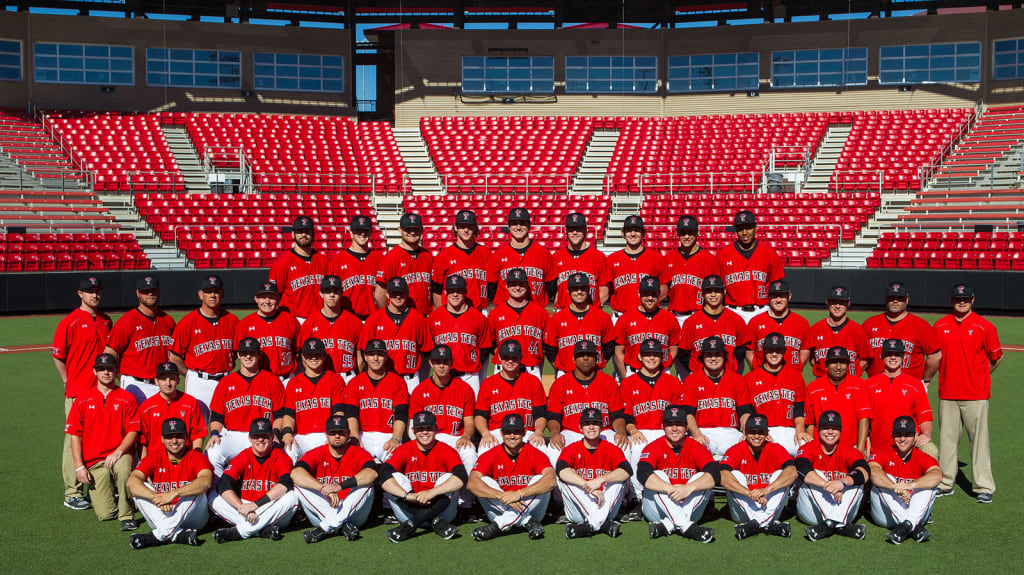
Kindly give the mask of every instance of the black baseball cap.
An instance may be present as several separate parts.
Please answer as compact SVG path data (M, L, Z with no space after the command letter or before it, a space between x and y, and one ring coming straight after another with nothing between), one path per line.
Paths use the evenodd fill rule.
M181 418L169 418L164 420L161 426L161 436L166 437L176 435L188 435L188 429L186 424Z
M388 294L399 293L408 293L409 291L408 285L406 281L403 277L397 276L388 280L386 286L386 290Z
M159 289L160 286L158 278L152 275L146 275L137 279L136 288L138 291L142 291L152 289Z
M506 285L519 284L529 285L529 278L524 269L516 267L509 270L506 275Z
M747 418L744 426L744 430L749 433L767 433L769 429L767 417L761 414L753 414Z
M574 288L584 288L589 289L590 285L589 277L583 273L572 273L567 280L567 287L570 291Z
M320 292L325 292L336 289L338 290L342 290L342 283L340 277L333 275L324 275L320 284Z
M601 411L596 408L590 407L582 410L579 421L580 426L587 424L594 424L603 425L604 417Z
M366 342L363 351L364 355L369 354L387 354L388 352L386 344L382 339L371 339Z
M445 281L444 289L449 292L454 291L467 291L467 286L465 278L459 275L452 274L454 275L449 275Z
M754 213L748 210L743 210L736 213L734 217L734 226L737 227L756 225L756 217Z
M768 295L777 294L791 294L791 290L788 284L785 280L777 280L770 283L767 291Z
M638 292L642 293L647 292L660 292L660 281L656 277L647 275L643 277L639 283L638 288Z
M341 415L332 415L326 420L325 427L325 432L329 433L339 431L349 432L349 425L346 417Z
M575 343L573 350L573 356L575 357L583 355L597 355L598 351L595 343L589 340L582 340Z
M254 296L267 295L271 295L275 296L280 297L280 293L275 283L271 282L261 282L258 286L255 292Z
M762 347L765 351L771 349L780 350L785 350L787 346L785 338L781 333L776 332L771 332L765 338Z
M452 352L450 347L445 344L439 344L433 347L429 355L429 361L443 361L452 362Z
M663 413L662 420L663 425L676 424L681 424L685 425L687 422L687 413L685 408L680 405L669 405Z
M214 289L224 289L223 281L221 279L218 275L208 275L201 278L199 282L199 290Z
M642 217L638 215L629 215L625 220L622 227L625 232L626 229L635 228L640 229L642 232L644 229L644 225Z
M94 369L111 368L116 370L119 366L119 361L114 355L106 353L102 353L95 357L93 365Z
M659 356L663 354L663 347L661 342L653 338L648 338L641 343L639 355L650 354L658 354Z
M461 225L477 226L477 217L474 211L468 210L461 210L456 214L455 223L456 226Z
M717 290L725 290L725 286L723 278L718 275L710 275L702 279L701 288L702 291Z
M510 413L502 419L500 430L504 433L516 431L525 431L525 423L524 419L520 414L514 413Z
M512 339L505 340L507 341L502 342L499 348L498 354L500 358L517 359L522 358L522 352L520 343L516 340Z
M905 284L901 282L893 282L888 285L886 293L887 297L909 297L909 291Z
M526 208L518 207L514 207L509 211L507 219L508 224L510 225L514 222L524 222L528 225L530 225L530 216L529 212Z
M437 428L436 418L434 414L428 411L421 411L416 413L410 421L411 426L413 429L427 427Z
M422 221L419 214L410 212L402 215L398 226L403 229L422 229Z
M569 228L578 227L586 228L586 219L584 215L578 212L573 212L566 215L565 220L565 227Z
M900 435L915 435L917 432L917 428L915 420L911 416L903 415L894 419L891 433L893 436Z
M822 413L818 422L818 428L831 428L842 429L842 423L840 413L830 410Z
M699 224L697 218L691 215L683 215L678 218L676 228L678 233L680 234L687 231L696 233L699 228Z
M78 286L78 291L84 291L92 289L103 289L103 282L101 278L94 276L88 276L80 279Z
M704 339L701 343L700 348L702 354L713 353L725 353L726 351L724 340L718 336L711 336Z
M845 348L840 346L834 346L827 349L825 360L826 364L835 361L843 361L849 363L851 359L849 351Z
M356 231L357 230L372 230L372 222L371 218L365 215L355 215L350 221L349 226L350 230Z
M250 425L248 434L250 437L268 435L273 435L273 429L271 421L266 418L261 417L253 420Z
M309 217L304 215L299 215L294 221L291 227L291 231L314 230L315 228L313 219Z
M167 375L172 374L176 376L180 376L180 373L177 365L172 362L163 362L158 365L156 372L156 376L159 377L163 375Z
M827 296L826 300L844 300L850 303L851 297L850 290L844 286L833 286L829 291L828 298Z
M238 342L237 349L237 353L257 353L261 352L261 347L258 339L251 337L245 337Z
M301 352L303 355L326 354L326 348L324 342L318 338L307 338L302 345Z
M975 298L975 293L973 288L964 283L960 283L953 286L951 293L951 299L964 298Z
M881 352L883 355L888 354L895 354L904 355L906 351L905 344L903 340L895 338L888 338L883 342Z

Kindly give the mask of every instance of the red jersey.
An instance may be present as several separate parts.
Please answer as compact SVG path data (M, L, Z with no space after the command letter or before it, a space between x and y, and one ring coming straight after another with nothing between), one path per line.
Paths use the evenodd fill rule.
M222 310L219 318L211 319L194 310L184 316L176 325L172 337L170 351L184 358L185 367L189 370L213 374L230 372L234 367L234 341L238 320L233 314Z
M798 415L802 416L806 399L806 386L801 372L784 364L778 373L769 372L762 367L747 373L744 378L755 412L766 416L769 426L778 427L795 427L794 418Z
M569 277L576 273L582 273L588 278L590 287L589 292L591 302L599 307L601 303L598 293L598 287L607 286L611 283L606 256L592 245L579 252L571 252L567 247L563 247L554 252L553 256L558 288L556 295L555 305L556 309L569 308L570 300L567 285Z
M308 451L297 463L295 467L303 467L323 485L331 484L338 485L348 479L353 477L363 469L374 467L373 457L363 448L355 445L347 445L340 458L335 458L327 445L322 445ZM338 492L339 498L344 499L351 492L350 488Z
M755 458L746 442L742 440L727 450L719 465L724 470L736 470L743 474L746 479L747 486L750 490L763 488L771 484L771 475L782 468L787 463L793 460L785 448L774 442L765 442L759 456Z
M939 351L938 341L930 324L918 316L909 313L904 318L896 322L890 322L883 313L867 319L862 326L868 340L873 360L869 365L867 372L870 377L884 372L884 366L881 360L881 349L885 339L894 338L903 341L905 349L902 371L921 380L924 373L926 357Z
M834 386L828 377L821 377L808 384L806 391L805 416L806 425L816 425L822 413L831 410L839 413L843 424L841 440L844 444L856 446L858 433L858 421L870 417L870 404L866 396L863 380L849 375L839 386Z
M82 437L82 453L85 466L90 467L114 452L128 433L141 431L137 403L134 396L120 388L114 388L104 397L97 386L92 387L74 400L68 415L65 428L66 434Z
M742 347L750 347L747 337L746 324L740 315L725 307L722 312L716 316L711 315L702 309L698 310L685 320L680 331L679 341L680 349L686 349L690 350L689 371L700 371L703 366L700 349L703 341L709 337L716 336L720 337L725 344L726 360L726 370L737 371L738 365L735 349Z
M167 454L166 448L161 448L150 451L145 458L141 460L135 469L143 474L152 490L157 493L164 493L181 488L196 480L201 471L207 470L213 473L213 468L205 455L198 450L190 449L176 462L172 462Z
M822 473L827 481L836 480L841 480L854 469L856 463L865 459L863 454L855 448L845 443L836 444L834 451L830 454L825 453L820 441L811 441L801 446L797 453L796 459L805 459L809 461L813 469Z
M480 371L481 365L480 350L494 348L494 341L492 329L486 317L477 308L469 307L457 316L445 307L441 307L431 312L427 319L430 326L434 345L444 344L450 346L452 353L452 370L465 373L476 373Z
M657 308L653 315L634 308L622 314L614 326L617 343L625 347L625 364L638 371L642 366L639 357L640 346L645 340L653 338L659 341L663 348L663 369L670 369L672 362L669 346L680 346L680 338L681 332L678 322L672 313L662 308Z
M575 344L580 341L590 340L596 345L598 357L598 368L603 369L608 358L604 357L603 347L606 343L616 341L614 327L608 313L595 304L591 304L586 312L581 317L567 307L557 312L552 316L545 334L544 344L558 348L558 353L553 365L556 369L567 372L575 368L573 353Z
M285 393L285 407L294 411L295 423L293 429L296 435L319 433L324 433L326 419L336 413L343 413L345 383L335 372L326 371L318 377L312 380L303 371L291 379Z
M711 452L703 445L687 435L678 452L672 448L667 439L663 436L647 444L644 448L639 462L651 465L655 471L664 471L672 485L684 485L695 475L700 472L709 464L714 462Z
M350 310L361 318L365 318L377 309L373 297L374 292L377 281L377 273L383 253L379 250L372 250L364 254L355 253L347 249L334 256L329 263L328 274L338 276L342 283L342 300L343 306Z
M640 282L644 277L652 276L658 279L660 284L667 286L670 280L667 270L665 258L659 251L643 247L638 254L627 254L625 249L617 251L608 257L607 263L609 272L609 278L612 284L612 294L610 298L610 306L614 311L622 313L637 308L640 304L638 288Z
M463 465L457 450L439 441L427 452L420 451L418 441L409 441L395 449L386 463L397 471L406 475L410 482L413 492L419 492L433 488L436 482L441 475L449 473L455 468Z
M940 367L939 398L946 400L989 400L991 386L990 363L1002 357L1002 351L996 327L989 321L972 312L959 323L953 315L944 316L935 323L934 328L943 355Z
M367 372L363 372L351 380L344 390L343 403L350 408L346 416L355 417L359 420L361 432L392 433L395 420L395 410L402 406L408 407L409 401L408 387L404 380L393 373L387 373L384 378L376 382L371 379Z
M566 464L585 480L589 480L603 476L615 470L624 464L628 465L622 450L611 442L600 439L597 448L591 452L583 441L578 441L565 446L561 452L557 462Z
M503 492L519 490L529 485L535 476L540 475L546 469L552 467L549 458L542 452L531 444L524 443L518 455L513 458L508 453L502 444L485 451L477 460L474 469L482 475L494 479Z
M95 358L103 352L112 326L110 318L103 311L94 316L78 307L62 319L58 325L53 338L52 354L53 358L66 362L67 382L65 388L65 397L73 398L83 394L97 385L93 366Z
M717 257L722 267L723 280L726 286L726 304L736 306L754 305L759 306L767 305L768 300L767 287L770 282L783 279L785 272L780 258L774 249L758 240L749 252L741 251L736 242L728 245L718 252Z
M540 379L528 373L521 371L519 377L514 381L508 381L498 373L484 379L480 386L475 405L475 413L487 413L489 430L499 430L503 417L514 412L522 416L527 431L535 430L533 414L534 409L543 408L546 417L547 397Z
M272 448L271 452L261 463L254 454L251 446L232 459L223 474L235 481L241 481L241 490L238 494L243 501L256 502L278 483L282 476L290 474L292 467L292 462L290 458L282 449Z
M786 344L786 349L784 353L785 362L798 371L802 371L802 364L800 358L800 351L809 329L809 322L799 314L789 311L783 319L773 317L766 311L752 318L747 325L747 333L746 338L754 352L753 366L763 366L764 360L763 341L769 333L777 332L784 336Z
M513 248L507 243L498 248L488 262L487 273L488 283L497 282L497 290L494 302L504 302L509 298L505 280L508 270L515 268L522 268L528 277L533 301L542 307L548 306L548 299L544 284L557 278L552 253L532 240L528 247L521 251Z
M653 382L641 373L636 373L622 380L620 390L624 405L624 414L633 417L635 426L641 430L662 430L662 414L669 405L680 404L682 397L683 388L680 380L664 370Z
M440 387L431 379L423 380L413 391L409 399L409 413L414 414L424 411L429 411L436 416L438 433L454 435L462 435L464 427L464 417L473 417L475 400L472 388L460 379L454 377L444 389Z
M893 423L898 416L908 415L914 418L920 432L920 424L934 420L928 397L919 379L904 373L892 379L883 373L870 378L864 383L870 408L871 426L870 434L872 446L883 446L891 443L891 432Z
M307 318L300 328L296 342L299 349L307 339L316 338L323 341L327 352L327 369L339 373L346 373L355 369L355 355L363 323L356 315L347 310L343 310L336 318L327 318L321 311Z
M222 423L227 431L247 432L252 421L261 417L273 421L275 413L285 408L285 390L278 377L262 369L257 375L250 379L242 376L240 372L233 372L221 379L217 384L209 406L212 420L214 414L223 416Z
M299 333L299 324L293 315L286 311L280 311L272 318L262 317L257 313L253 313L242 319L239 323L235 333L235 347L243 338L253 337L259 340L261 349L261 366L268 371L277 376L288 376L295 372L296 366L296 352L302 343L298 341Z
M120 359L120 372L137 379L155 379L157 366L168 359L168 350L171 344L175 321L171 316L159 310L154 318L144 314L137 308L133 308L119 318L108 335L107 345L117 353Z
M713 380L700 368L692 373L683 380L682 404L695 409L695 417L698 427L716 427L739 428L738 408L752 403L744 379L734 371L726 368L717 383Z
M357 349L364 349L370 339L379 339L385 342L395 371L400 375L414 374L419 370L422 354L433 349L433 339L426 319L417 309L410 309L396 321L388 309L384 308L376 311L368 317L362 328Z
M692 255L685 255L677 248L666 253L666 272L668 279L669 290L668 294L669 304L669 310L675 313L685 313L697 311L704 306L701 288L703 278L712 275L722 275L720 262L708 251L702 248Z
M873 462L879 465L883 471L892 477L896 483L908 483L920 479L929 469L940 466L937 461L917 448L912 448L909 459L905 461L901 458L892 443L883 448L874 451L868 460L869 463Z
M619 387L613 378L603 372L597 371L593 380L584 385L577 379L573 372L569 372L555 380L549 392L548 412L561 416L561 428L580 433L579 417L585 408L598 408L604 416L603 427L608 429L611 425L610 414L614 412L623 411L624 406Z
M145 400L139 408L140 418L140 430L139 441L140 445L150 446L154 449L162 449L162 425L165 420L172 418L178 418L185 421L189 442L207 436L207 426L202 414L198 400L186 393L178 391L177 398L169 402L164 399L159 393Z
M305 318L315 314L322 306L319 289L323 277L327 272L329 260L327 256L315 250L309 258L298 255L293 249L282 254L269 270L269 281L277 286L281 294L281 307L298 317Z
M825 358L829 348L836 346L842 347L848 350L850 355L849 370L849 375L860 378L861 374L860 360L871 360L871 350L863 328L856 322L848 318L838 327L829 326L826 318L817 322L810 327L802 344L802 350L812 350L810 361L812 365L812 373L816 376L820 377L827 374Z
M442 290L441 296L445 299L446 293L443 289L446 278L452 275L462 276L466 281L467 289L467 298L471 301L470 305L481 310L486 309L488 305L487 292L487 266L492 252L486 247L477 243L471 250L467 251L453 244L443 249L434 259L432 273L432 280L435 288Z
M433 308L431 285L433 262L433 255L427 250L421 247L412 252L408 251L400 246L396 246L387 252L382 258L376 274L377 285L385 286L388 280L394 277L401 277L406 280L409 292L409 297L415 308L422 314L427 316Z
M495 347L499 348L502 342L509 339L514 339L520 343L522 354L521 364L525 366L535 367L542 365L544 359L542 347L545 333L549 319L548 313L544 307L532 301L522 308L514 308L506 301L495 306L487 317L495 337ZM495 352L491 362L496 365L500 363L500 357Z

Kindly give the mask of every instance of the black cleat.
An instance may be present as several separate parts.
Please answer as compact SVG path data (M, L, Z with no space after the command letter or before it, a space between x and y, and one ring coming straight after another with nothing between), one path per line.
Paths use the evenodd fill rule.
M529 537L532 540L538 540L544 537L545 531L543 526L537 520L532 520L527 523L525 527Z
M669 530L660 522L649 522L649 539L656 539L661 537L665 537L669 535Z
M789 522L773 521L764 530L765 534L786 538L791 537L791 528Z
M606 534L612 538L616 538L620 535L621 525L619 522L611 519L608 519L601 525L600 530L601 532Z
M488 523L473 530L472 535L475 541L486 541L497 537L501 532L497 525L492 523Z
M814 542L832 536L834 533L831 528L826 525L820 525L816 526L807 526L805 530L805 535L808 540Z
M387 531L386 535L389 541L393 543L396 543L410 539L416 533L416 526L410 521L406 521L398 526Z
M261 538L268 539L272 541L278 541L282 539L279 527L275 524L272 524L265 527L259 532L258 536Z
M574 539L593 536L593 527L588 523L571 523L566 524L565 535L567 539Z
M563 514L559 515L555 521L556 524L569 524L570 522L567 516L563 513Z
M911 534L913 530L913 525L908 521L904 521L898 525L887 534L886 540L895 545L899 545L907 539Z
M131 549L136 550L157 546L163 543L155 537L152 533L145 533L143 534L133 534L129 536L129 544Z
M702 526L694 522L690 527L683 532L683 536L701 543L709 543L714 540L715 530L712 528Z
M852 524L842 524L832 520L826 520L825 525L832 531L837 534L854 539L863 540L866 535L866 528L864 525Z
M172 540L174 543L187 545L190 546L199 546L200 542L198 538L198 533L196 529L184 529L177 534Z
M954 494L954 488L947 489L943 489L939 488L936 491L936 497L938 498L946 496L950 496Z
M317 526L303 532L303 538L307 544L317 543L331 536L331 534Z
M133 519L120 520L120 531L124 532L129 531L134 531L138 529L138 523Z
M73 497L66 498L63 503L65 507L74 510L87 510L91 508L91 503L84 497L75 496Z
M219 544L234 541L238 541L243 540L236 527L227 527L216 530L214 534L214 540Z
M749 520L746 522L735 525L735 535L738 540L742 540L762 532L759 523L755 520Z
M911 533L911 537L918 543L923 543L929 540L931 536L931 534L925 527L923 523Z
M452 540L458 533L458 528L452 525L446 520L440 517L436 517L433 521L431 525L432 530L440 537L446 540Z
M389 514L384 517L382 522L386 525L396 525L400 524L400 523L394 514Z
M360 536L360 531L358 527L352 523L345 521L340 527L340 531L347 541L353 541L357 540Z

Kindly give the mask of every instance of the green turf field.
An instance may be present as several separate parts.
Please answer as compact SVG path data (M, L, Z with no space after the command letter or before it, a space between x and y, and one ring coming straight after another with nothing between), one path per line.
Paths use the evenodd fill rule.
M566 541L561 525L547 526L547 538L530 542L523 533L478 544L469 534L474 526L464 526L458 539L444 542L430 532L397 546L387 542L381 525L368 525L361 540L349 543L338 537L312 546L304 543L298 530L287 531L283 541L253 540L217 546L209 532L200 536L205 542L199 549L174 545L132 552L116 521L99 523L91 511L75 512L61 506L60 451L63 424L62 395L49 352L26 353L0 353L0 379L3 383L0 417L2 424L0 483L5 498L0 533L4 571L59 573L223 573L227 572L320 573L331 571L447 573L462 571L489 573L556 572L560 573L715 572L785 572L856 571L918 573L1010 573L1022 568L1024 543L1015 521L1024 513L1021 478L1024 474L1024 448L1012 430L1024 420L1024 396L1015 388L1024 377L1024 354L1010 352L996 373L990 417L994 473L999 486L993 505L981 505L963 491L969 484L965 477L956 488L956 496L939 499L934 509L933 540L923 545L910 542L896 548L884 542L886 530L872 525L864 542L835 537L813 544L801 538L803 528L793 517L794 537L788 541L761 535L743 542L735 541L723 498L718 498L706 524L717 529L717 541L705 546L676 536L650 541L645 523L625 523L622 536L614 541L601 534L589 540ZM50 343L58 316L0 318L0 347ZM1024 345L1024 319L993 318L1004 344ZM967 461L966 438L961 446L961 461ZM812 322L824 314L807 312Z

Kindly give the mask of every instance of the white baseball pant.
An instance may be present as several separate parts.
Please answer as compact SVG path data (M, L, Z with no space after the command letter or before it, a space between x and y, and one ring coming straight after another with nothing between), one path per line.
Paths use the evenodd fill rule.
M284 450L291 458L294 464L307 452L326 443L326 437L323 432L315 433L294 435L294 443Z
M277 500L271 501L258 508L256 512L257 518L255 523L249 523L248 519L239 513L234 507L218 494L214 495L210 501L209 507L215 514L236 527L244 540L258 534L262 529L272 524L276 524L280 528L286 528L299 507L295 490L291 490ZM243 498L242 502L249 502Z
M564 439L564 447L579 441L582 440L582 434L578 432L563 429L561 433ZM560 455L561 450L555 448L549 443L547 446L541 449L548 457L552 464L552 466L555 466Z
M220 442L207 449L206 455L214 469L214 473L218 477L222 475L224 470L233 458L250 446L249 440L247 432L234 431L224 429L220 433Z
M159 507L147 500L136 497L134 499L136 506L152 529L153 535L160 541L170 541L182 531L188 529L201 529L207 524L209 517L207 496L204 492L195 496L179 498L170 512L165 512ZM153 489L152 484L147 484L148 488Z
M676 318L680 328L682 328L683 324L693 313L692 311L690 312L681 313L679 312L672 312Z
M794 427L772 426L769 429L769 434L774 442L785 448L788 453L794 457L802 444L797 444Z
M760 527L765 527L771 523L779 517L788 500L789 494L789 487L770 492L767 496L767 503L763 506L745 496L726 490L726 494L731 516L734 522L741 523L751 520L756 520ZM739 471L731 469L731 473L742 485L747 486L746 477ZM769 476L772 482L781 474L781 469Z
M481 379L478 371L470 373L462 373L457 376L456 377L470 386L473 391L475 399L479 393Z
M384 494L385 500L390 506L396 518L400 523L404 523L410 520L416 512L416 508L414 508L403 500L385 492ZM458 502L458 498L454 492L441 496L450 498L450 502L440 517L449 522L453 521L457 512ZM405 474L396 472L392 477L405 491L412 491L412 486L410 481ZM434 486L441 484L448 480L453 475L450 473L444 473L435 481ZM419 527L429 527L429 525L420 525Z
M375 432L360 432L360 445L367 451L379 462L383 462L390 458L391 454L384 451L384 444L393 437L393 433Z
M709 428L701 427L700 430L709 440L707 447L716 458L718 460L725 455L726 451L734 445L743 439L742 433L736 428L719 427Z
M353 488L339 503L338 507L332 507L329 499L316 490L312 490L296 486L297 499L313 527L319 527L326 532L336 532L344 522L350 522L360 528L366 521L372 508L373 498L373 487L371 486Z
M864 492L863 486L849 486L841 492L841 502L836 502L831 495L821 488L808 485L805 480L798 490L797 505L797 516L804 523L810 525L822 525L827 518L841 524L852 523L856 518ZM817 470L811 470L823 479L826 478Z
M525 527L527 523L533 520L539 522L545 514L551 497L551 492L524 498L522 502L525 507L524 511L518 511L496 499L479 498L479 501L490 522L495 523L502 531L506 531L516 526ZM502 490L495 480L488 476L483 476L482 481L491 488ZM534 475L528 483L532 485L541 479L542 475Z
M745 323L747 323L756 316L768 310L768 305L763 305L761 306L757 306L751 311L746 311L738 306L727 306L733 311L739 315Z
M713 491L709 489L694 492L681 502L674 501L666 493L657 493L651 490L643 490L642 508L645 518L650 522L661 522L670 532L677 531L683 533L693 524L700 520L708 503L713 499ZM671 482L663 470L657 470L653 473L666 482ZM703 476L704 472L698 472L689 481L694 481Z
M661 438L665 435L663 429L653 430L646 430L640 430L646 438L645 443L630 443L624 453L634 472L630 479L630 484L634 497L638 500L642 501L643 487L640 483L636 475L636 471L643 452L649 443Z
M186 375L185 379L186 383L186 392L193 396L199 403L205 421L209 422L210 418L210 410L209 405L212 400L213 395L220 378L227 375L227 372L219 374L206 374L218 377L218 379L208 379L200 376L200 372L189 370Z
M148 380L136 378L132 376L121 374L120 381L122 389L130 393L135 397L138 404L140 405L147 399L159 393L159 388L152 379Z
M471 444L469 447L457 448L456 443L461 436L457 436L449 434L437 433L436 438L437 440L448 445L457 450L468 474L475 466L478 455L476 449ZM459 503L461 507L470 507L474 498L473 494L464 485L459 494Z
M876 524L891 529L905 521L909 521L915 528L923 522L929 516L936 497L936 489L921 489L913 491L909 503L905 503L893 490L871 487L870 496L870 503L872 519Z
M613 518L617 516L623 499L625 482L603 484L604 504L599 506L597 497L585 492L582 488L568 484L559 479L557 483L564 503L564 507L567 518L574 523L589 523L596 532L608 518Z
M409 394L411 395L415 389L419 384L422 380L417 372L413 374L408 374L400 376L404 379L405 383L406 382Z

